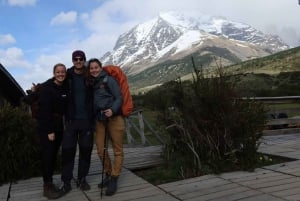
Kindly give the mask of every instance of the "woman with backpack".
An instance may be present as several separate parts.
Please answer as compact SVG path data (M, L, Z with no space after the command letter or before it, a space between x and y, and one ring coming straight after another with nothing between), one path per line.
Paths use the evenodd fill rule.
M51 78L38 86L40 87L33 86L32 89L33 92L27 96L34 96L36 97L35 101L37 101L38 108L36 112L37 127L38 135L40 140L41 158L42 173L44 185L43 188L43 195L50 199L55 199L60 197L64 194L53 184L53 174L55 169L58 151L62 141L63 129L64 129L63 122L63 115L64 115L68 97L68 93L67 86L65 82L66 76L66 68L64 64L58 63L53 68L53 78Z
M94 93L94 109L96 120L96 135L95 140L99 157L102 162L104 168L105 178L97 187L102 188L107 186L106 195L111 196L117 191L117 181L121 171L124 159L123 148L123 138L125 131L125 121L121 110L123 98L118 82L111 76L103 70L101 62L97 59L90 59L88 62L88 71ZM114 159L112 163L107 150L107 141L109 137L111 139L114 155Z

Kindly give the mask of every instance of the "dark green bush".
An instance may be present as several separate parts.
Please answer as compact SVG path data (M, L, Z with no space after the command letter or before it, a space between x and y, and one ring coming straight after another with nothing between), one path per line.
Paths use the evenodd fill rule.
M35 128L35 123L24 106L18 107L13 107L8 103L4 103L4 105L0 107L0 148L1 146L0 158L1 162L0 163L0 184L8 182L26 178L39 174L40 167L39 144L38 139Z
M234 83L229 81L227 76L220 70L215 77L205 78L202 71L195 70L195 78L193 83L177 81L163 85L160 89L155 92L149 92L147 99L152 101L152 107L159 106L157 109L163 110L163 118L168 127L170 137L166 147L165 156L172 167L172 161L176 161L177 167L180 163L180 177L186 177L195 176L213 172L215 173L236 170L248 170L256 166L257 158L258 141L262 134L263 127L266 122L266 111L263 105L260 103L241 98L235 89Z

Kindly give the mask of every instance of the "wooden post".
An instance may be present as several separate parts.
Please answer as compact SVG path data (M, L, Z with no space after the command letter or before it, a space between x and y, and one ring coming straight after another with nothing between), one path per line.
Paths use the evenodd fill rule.
M144 132L144 123L143 118L142 111L139 111L138 114L139 127L140 129L139 128L140 132L139 133L141 137L142 144L144 145L146 144L146 140Z
M130 121L129 122L129 117L126 117L125 120L126 125L126 129L127 143L129 144L133 144L134 139L133 138L130 131L131 127L132 127Z

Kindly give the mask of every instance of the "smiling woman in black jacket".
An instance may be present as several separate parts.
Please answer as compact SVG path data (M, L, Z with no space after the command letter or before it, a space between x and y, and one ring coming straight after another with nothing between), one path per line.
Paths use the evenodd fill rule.
M62 194L58 188L53 184L53 178L52 178L55 168L57 156L58 151L62 141L62 137L64 128L63 123L64 125L63 118L68 98L68 94L67 85L65 82L66 76L66 68L64 64L58 63L53 68L53 78L50 79L43 83L43 87L40 91L39 104L39 108L37 116L37 124L40 141L41 148L42 170L44 185L44 196L50 199L55 199L62 196Z

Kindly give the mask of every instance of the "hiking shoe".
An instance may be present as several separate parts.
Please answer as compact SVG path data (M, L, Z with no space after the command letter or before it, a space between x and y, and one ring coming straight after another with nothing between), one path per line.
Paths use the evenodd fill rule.
M110 178L110 175L109 174L105 174L105 178L102 180L104 181L98 184L98 188L103 188L107 186L109 182Z
M118 177L114 176L111 176L110 180L109 180L107 188L106 193L107 196L111 196L115 194L117 190L117 183Z
M44 183L43 191L43 195L49 199L56 199L62 196L62 195L59 189L51 182L50 184L50 182L45 184Z
M61 191L62 196L65 195L70 192L72 188L71 189L71 184L69 183L65 183L65 181L60 189L60 193Z
M78 182L77 180L77 187L81 189L83 191L85 191L90 190L90 186L87 182L85 178L82 179L81 178Z

